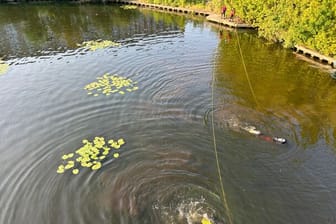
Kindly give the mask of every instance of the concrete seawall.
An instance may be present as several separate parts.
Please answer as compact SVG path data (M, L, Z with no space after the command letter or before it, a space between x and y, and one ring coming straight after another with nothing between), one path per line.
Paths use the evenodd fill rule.
M206 16L210 15L210 13L205 11L188 9L187 8L175 7L160 5L155 4L143 3L136 1L129 1L117 0L115 0L110 2L113 2L121 4L133 5L141 7L154 9L166 11L171 12L176 12L180 13L197 15L206 17Z
M219 24L234 28L253 28L251 25L240 22L236 21L238 20L231 21L228 19L222 19L220 15L213 14L213 13L200 10L195 10L184 8L179 7L175 7L159 5L155 4L143 3L136 1L114 0L113 2L119 3L122 4L134 5L136 6L154 9L166 11L171 12L175 12L189 14L197 15L205 17L208 21Z
M243 29L241 28L248 29L253 29L255 28L250 25L244 23L239 21L238 22L239 18L235 18L231 21L230 19L226 18L221 18L221 16L216 14L210 14L210 15L206 17L208 21L223 25L233 28L238 28Z
M315 51L308 48L302 46L296 45L293 50L297 53L301 54L311 59L316 60L323 64L327 64L333 67L334 68L336 68L336 59L334 58L323 55Z

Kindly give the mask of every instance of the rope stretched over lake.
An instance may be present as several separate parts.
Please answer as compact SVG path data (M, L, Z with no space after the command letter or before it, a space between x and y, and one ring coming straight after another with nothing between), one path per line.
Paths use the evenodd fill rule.
M230 208L229 208L225 192L222 178L220 166L219 164L219 160L217 148L215 131L214 122L214 113L215 109L214 102L214 93L215 73L215 66L216 60L215 58L214 66L212 74L212 117L211 115L212 134L213 140L214 152L216 160L217 169L219 178L220 185L222 196L223 204L225 209L227 213L228 219L228 224L232 224L233 223L232 220Z
M240 43L238 33L236 28L235 31L235 32L238 45L240 55L242 62L246 77L247 81L249 85L250 90L255 101L257 107L258 106L259 106L258 102L256 97L251 83L249 77L246 66L243 55Z
M212 108L211 110L212 114L211 118L212 132L213 141L214 151L216 162L217 170L219 178L220 185L223 203L225 209L227 213L228 221L229 224L233 223L230 209L228 205L226 194L224 188L221 171L219 161L218 153L217 148L215 131L214 120L214 113L215 109L214 98L214 94L215 74L215 66L216 60L215 58L214 66L212 74ZM237 30L235 30L239 51L246 77L251 92L257 106L258 106L258 102L251 83L244 59L238 35Z

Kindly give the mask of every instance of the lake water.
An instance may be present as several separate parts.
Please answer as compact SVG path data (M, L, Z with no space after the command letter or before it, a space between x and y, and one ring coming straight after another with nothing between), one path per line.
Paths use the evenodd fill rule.
M210 24L199 17L189 17L144 9L126 10L116 5L0 5L0 58L9 65L8 71L0 75L0 125L0 211L0 224L113 223L201 223L202 216L208 216L212 223L245 224L336 223L336 82L329 77L328 73L296 58L291 51L263 41L252 31L235 31ZM124 139L126 143L118 151L120 156L116 158L110 153L102 161L102 167L97 170L79 166L79 174L75 175L69 170L62 174L56 172L64 154L72 153L83 146L82 140L92 141L98 136L107 139ZM138 90L107 95L89 95L85 87L107 73L135 81ZM266 141L239 128L253 125L265 135L287 138L286 145ZM81 42L98 39L111 41L121 44L92 51L78 46Z

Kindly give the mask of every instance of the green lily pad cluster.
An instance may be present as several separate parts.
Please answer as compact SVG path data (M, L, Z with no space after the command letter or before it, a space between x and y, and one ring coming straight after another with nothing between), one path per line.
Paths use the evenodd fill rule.
M84 42L81 44L77 44L77 46L86 48L92 51L94 51L98 49L101 49L109 47L115 47L120 46L120 44L112 41L106 40L91 40L93 41L88 41Z
M5 61L0 60L0 75L1 75L7 72L7 71L9 67L9 65L4 62Z
M126 10L132 10L137 9L137 6L131 5L124 5L122 6L119 7Z
M104 137L95 137L92 143L85 139L82 141L83 145L82 147L78 149L73 153L66 154L62 156L62 164L58 166L57 173L61 174L70 169L74 175L78 174L80 167L90 168L92 170L96 170L100 169L102 165L102 161L113 151L113 158L118 158L119 154L117 151L121 146L125 144L125 140L121 138L117 140L110 139L106 144Z
M96 81L89 84L84 87L85 90L87 90L89 95L97 96L100 94L109 95L113 93L118 93L122 95L125 94L125 91L130 92L137 90L136 82L133 82L131 79L120 76L116 75L118 74L111 75L107 73L102 76L103 77L98 77Z

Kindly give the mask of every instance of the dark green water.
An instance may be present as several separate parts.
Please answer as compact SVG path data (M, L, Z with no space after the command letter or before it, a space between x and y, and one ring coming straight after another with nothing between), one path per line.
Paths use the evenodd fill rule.
M145 10L124 10L115 5L0 5L0 56L9 66L8 71L0 76L0 165L0 224L114 223L201 223L201 217L206 214L216 223L254 224L283 223L336 223L336 193L336 105L336 82L325 72L297 59L291 52L264 42L251 33L239 32L238 36L244 59L240 57L236 33L210 24L199 19ZM126 142L117 160L110 155L104 160L102 168L96 171L81 168L79 175L55 173L63 155L72 152L82 146L82 139L92 140L97 136L112 139L124 138ZM138 82L139 90L123 94L102 95L95 97L88 95L84 87L106 73L117 74ZM244 125L253 125L267 135L284 137L289 141L283 145L267 142L232 125L232 121ZM78 43L95 39L109 40L120 43L120 47L112 47L91 51L78 47ZM214 140L211 125L211 115L214 114L215 136L219 163L227 206L224 205L214 150ZM245 62L248 75L244 72L243 62ZM212 111L212 95L215 107Z

